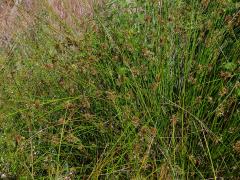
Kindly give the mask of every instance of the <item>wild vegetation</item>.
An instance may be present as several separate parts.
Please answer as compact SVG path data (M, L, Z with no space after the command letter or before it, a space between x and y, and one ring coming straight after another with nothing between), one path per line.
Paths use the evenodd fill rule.
M34 17L34 23L13 37L9 45L1 49L0 70L0 172L10 177L33 179L185 179L240 179L240 116L239 109L240 87L239 79L240 67L240 15L238 2L223 0L216 1L206 0L184 0L114 1L105 1L103 8L97 8L93 16L80 21L73 15L71 23L66 22L45 6Z

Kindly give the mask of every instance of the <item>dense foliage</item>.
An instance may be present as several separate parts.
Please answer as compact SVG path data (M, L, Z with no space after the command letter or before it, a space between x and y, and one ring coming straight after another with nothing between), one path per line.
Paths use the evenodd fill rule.
M177 179L240 178L240 118L239 109L240 87L239 78L240 50L240 22L239 3L226 1L195 0L161 1L152 0L146 1L135 0L128 2L121 0L106 3L104 7L99 10L94 18L71 25L61 20L45 9L36 18L36 23L25 32L14 38L10 47L4 50L0 59L0 172L13 176L36 178L46 177L54 178L131 179Z

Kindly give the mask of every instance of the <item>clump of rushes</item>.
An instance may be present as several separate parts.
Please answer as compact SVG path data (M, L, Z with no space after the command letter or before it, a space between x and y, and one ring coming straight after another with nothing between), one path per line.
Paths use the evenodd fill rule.
M226 1L194 0L173 2L165 0L161 1L130 1L120 0L106 4L99 11L96 7L96 16L92 19L77 23L78 28L72 27L52 14L50 10L44 9L36 18L36 23L25 32L15 38L12 45L1 51L0 62L0 172L15 177L24 178L98 179L210 179L238 179L240 168L239 144L240 139L239 86L239 70L240 46L239 16L237 10L237 3Z

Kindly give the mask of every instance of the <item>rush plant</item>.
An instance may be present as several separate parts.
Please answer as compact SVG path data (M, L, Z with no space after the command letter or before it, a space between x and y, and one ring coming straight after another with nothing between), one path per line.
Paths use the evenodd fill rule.
M227 1L185 0L113 1L105 1L101 8L97 8L93 16L80 21L76 20L74 25L63 20L50 9L45 6L34 17L34 24L26 30L13 38L11 45L1 51L0 66L0 172L10 177L39 179L43 178L50 179L194 179L238 179L240 168L240 119L239 109L240 87L239 79L240 41L240 22L239 3Z

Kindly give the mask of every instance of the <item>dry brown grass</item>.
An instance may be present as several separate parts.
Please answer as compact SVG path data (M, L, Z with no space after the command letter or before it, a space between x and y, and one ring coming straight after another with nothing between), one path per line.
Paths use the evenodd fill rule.
M13 34L15 34L20 31L27 27L34 22L34 17L36 17L37 13L42 10L45 9L51 10L52 13L56 15L61 19L68 23L70 25L74 25L76 19L80 20L80 21L93 16L93 8L96 1L92 0L70 0L66 1L56 0L45 0L41 1L27 0L5 0L0 2L0 45L8 44ZM96 2L100 5L103 1L99 0Z

